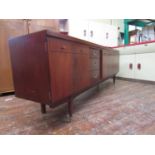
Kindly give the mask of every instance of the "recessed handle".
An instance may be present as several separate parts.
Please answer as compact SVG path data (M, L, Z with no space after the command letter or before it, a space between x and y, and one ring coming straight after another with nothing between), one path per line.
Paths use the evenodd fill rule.
M137 65L137 69L140 70L141 70L141 64L139 62Z
M129 69L132 70L133 68L133 64L131 62L129 65Z

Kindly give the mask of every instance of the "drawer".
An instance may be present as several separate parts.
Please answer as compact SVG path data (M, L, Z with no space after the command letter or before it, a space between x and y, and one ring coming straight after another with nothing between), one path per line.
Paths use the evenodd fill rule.
M73 43L72 46L72 52L75 54L85 54L89 55L89 48L88 47L81 44Z
M50 46L50 50L54 51L58 51L61 52L59 51L64 52L71 52L71 44L67 41L60 39L53 38L49 38L48 41Z
M104 56L105 55L118 55L119 54L118 51L114 50L102 50Z
M100 54L100 50L98 49L90 49L90 56L93 58L99 58Z
M91 59L91 70L98 69L100 68L100 63L99 59L95 58Z
M100 78L100 71L98 70L92 70L91 73L91 77L92 81L98 81Z

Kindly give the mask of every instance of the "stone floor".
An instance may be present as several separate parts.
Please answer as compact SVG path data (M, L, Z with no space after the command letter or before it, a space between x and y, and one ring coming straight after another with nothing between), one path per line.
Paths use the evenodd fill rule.
M65 104L55 109L47 108L47 114L41 114L40 109L40 105L37 103L15 97L14 95L9 95L0 97L0 134L66 134L91 134L95 135L116 134L155 134L155 85L132 82L120 80L117 80L115 86L113 85L112 80L108 80L108 81L101 85L99 93L95 88L88 92L83 94L75 99L74 104L74 112L73 116L72 121L67 123L63 118L65 117L67 112Z

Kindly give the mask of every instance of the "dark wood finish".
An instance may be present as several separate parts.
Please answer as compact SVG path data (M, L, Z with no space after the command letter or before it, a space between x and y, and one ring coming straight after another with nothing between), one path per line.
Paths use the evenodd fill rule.
M72 94L73 90L73 55L71 52L71 47L69 42L57 39L58 38L48 38L48 48L50 73L51 81L50 86L51 84L52 99L54 102L57 101L61 100L65 97L69 97Z
M47 43L45 39L46 32L44 30L43 32L24 36L13 39L11 39L10 44L10 48L12 64L14 81L15 88L15 92L16 96L23 98L32 100L38 102L45 103L49 103L51 98L51 94L49 82L49 70L48 66L49 66L48 62Z
M91 85L90 80L90 60L89 56L90 52L89 51L89 47L87 46L76 43L73 43L72 45L73 61L74 61L73 66L73 72L74 88L74 93L78 93Z
M46 105L45 104L41 104L41 111L44 115L46 112Z
M13 71L15 88L16 92L16 96L27 99L42 103L42 113L44 110L44 105L49 103L50 107L55 107L64 102L68 102L68 111L70 116L72 116L72 100L75 96L88 89L100 83L109 78L114 78L114 84L115 82L115 75L118 71L118 63L119 59L118 52L109 48L71 37L56 33L50 32L45 30L16 38L9 40Z
M72 117L73 109L72 99L69 99L68 104L68 112L70 117Z

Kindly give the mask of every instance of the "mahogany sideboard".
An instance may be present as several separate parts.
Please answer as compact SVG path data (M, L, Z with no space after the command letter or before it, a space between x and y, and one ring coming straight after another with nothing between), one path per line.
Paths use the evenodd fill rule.
M68 36L61 34L52 32L50 31L44 30L38 32L10 39L9 42L13 74L13 78L15 89L15 95L18 97L34 101L41 103L41 109L42 113L46 113L46 104L53 108L63 103L68 102L68 111L70 116L72 116L72 102L75 96L92 87L99 84L105 80L112 77L115 83L115 76L119 70L119 55L117 50L92 43Z

